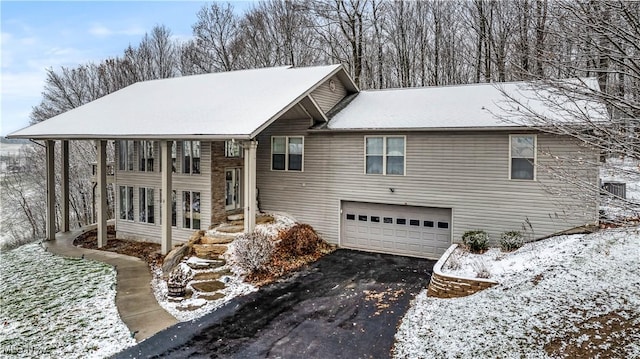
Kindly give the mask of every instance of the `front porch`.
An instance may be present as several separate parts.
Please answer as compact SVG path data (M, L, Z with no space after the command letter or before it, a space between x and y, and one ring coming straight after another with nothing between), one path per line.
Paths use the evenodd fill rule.
M256 172L256 156L257 142L228 140L202 141L209 152L201 157L207 161L201 162L200 140L186 141L136 139L115 141L136 143L131 145L132 153L125 156L125 165L122 169L119 162L113 177L113 170L107 163L107 140L95 140L96 162L93 166L93 180L95 184L95 217L98 247L103 247L107 241L107 186L115 186L116 230L135 233L141 239L140 233L149 233L148 240L160 241L162 254L167 254L174 245L174 231L180 231L181 237L188 236L195 230L206 230L211 225L223 222L230 213L244 213L244 233L254 231L257 207ZM47 240L55 240L56 225L55 140L45 140L47 166L47 199L46 234ZM69 140L60 140L61 156L60 215L60 232L69 232ZM236 153L229 154L229 143L234 144ZM116 145L116 158L120 159L122 149ZM177 169L192 166L188 174ZM185 159L186 148L196 148L198 153L192 149ZM144 155L145 146L150 143L150 151ZM153 167L154 158L161 163ZM175 169L171 171L162 171L169 168Z

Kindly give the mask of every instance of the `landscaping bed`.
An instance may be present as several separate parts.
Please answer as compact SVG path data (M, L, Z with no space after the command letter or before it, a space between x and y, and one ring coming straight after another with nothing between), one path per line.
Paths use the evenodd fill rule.
M162 264L163 257L160 253L161 247L159 243L153 243L129 240L117 239L115 229L113 225L109 225L107 233L107 244L102 248L98 248L97 243L97 229L87 231L76 238L73 243L76 246L83 248L108 251L131 256L139 258L145 261L151 265L157 265Z

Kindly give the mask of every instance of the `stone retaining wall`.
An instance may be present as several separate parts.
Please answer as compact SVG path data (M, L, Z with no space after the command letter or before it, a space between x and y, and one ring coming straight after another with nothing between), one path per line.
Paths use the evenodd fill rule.
M457 248L457 244L453 244L438 261L434 267L433 272L428 289L428 296L440 298L454 298L468 296L485 289L489 288L498 284L496 281L485 279L461 277L448 274L443 274L441 270L443 265L447 260L452 252Z

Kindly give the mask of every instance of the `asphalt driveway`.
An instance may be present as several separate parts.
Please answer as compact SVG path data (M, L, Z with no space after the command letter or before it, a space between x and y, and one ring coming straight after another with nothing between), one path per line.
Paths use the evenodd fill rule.
M218 310L192 322L180 323L163 331L116 356L116 358L140 358L151 357L176 358L389 358L397 325L408 308L410 300L428 284L434 261L414 258L369 253L340 249L297 273L247 296L237 298Z

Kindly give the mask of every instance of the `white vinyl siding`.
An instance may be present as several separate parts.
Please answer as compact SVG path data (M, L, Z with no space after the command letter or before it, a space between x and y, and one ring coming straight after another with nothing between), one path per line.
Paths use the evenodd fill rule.
M509 160L510 158L509 169L510 179L523 180L535 180L537 150L536 147L536 135L510 135Z
M501 233L508 230L522 230L525 225L531 237L537 238L597 220L597 198L586 202L583 193L579 196L567 189L567 185L546 171L537 170L536 181L513 181L509 179L509 133L505 131L415 132L408 133L390 132L371 137L405 137L405 176L367 175L364 168L365 148L363 138L368 133L308 132L309 122L300 120L278 120L257 137L259 144L270 143L271 136L292 135L305 135L305 155L304 172L296 176L286 176L283 171L270 171L270 147L258 145L257 164L257 181L261 210L284 211L292 214L298 221L312 225L325 239L333 243L339 243L340 202L345 201L442 208L452 208L452 242L458 242L466 230L485 229L493 239L499 239ZM557 166L555 159L546 153L584 159L582 169L574 160L569 167L565 162L563 169L597 187L598 171L592 163L597 163L598 154L587 151L571 138L537 133L537 147L545 148L545 154L538 153L536 167Z
M328 80L323 83L316 89L312 91L311 96L315 101L323 112L327 113L330 110L341 100L347 95L346 89L340 80L337 76L333 76ZM333 81L333 86L330 85Z
M403 136L365 136L365 174L405 175L405 144L406 138Z
M304 153L304 137L300 136L276 136L271 138L271 169L278 171L303 171Z

